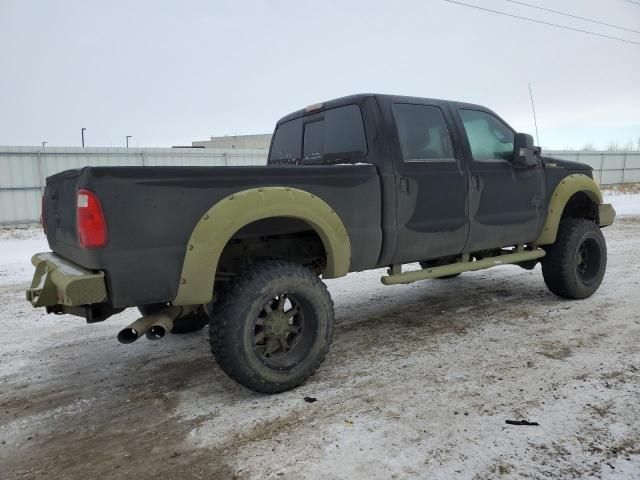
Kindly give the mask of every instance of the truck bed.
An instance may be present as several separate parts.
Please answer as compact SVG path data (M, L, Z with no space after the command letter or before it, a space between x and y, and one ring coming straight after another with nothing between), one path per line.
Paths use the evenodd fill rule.
M374 165L272 166L234 167L91 167L63 172L48 178L43 203L43 212L47 227L47 237L50 248L58 255L88 269L104 271L111 305L117 308L171 301L176 294L188 240L196 224L208 209L224 197L249 188L271 186L288 186L303 189L321 198L332 207L343 221L351 241L351 272L377 266L382 243L380 179ZM108 228L108 243L104 248L86 249L79 246L76 230L76 195L79 188L91 190L100 199Z

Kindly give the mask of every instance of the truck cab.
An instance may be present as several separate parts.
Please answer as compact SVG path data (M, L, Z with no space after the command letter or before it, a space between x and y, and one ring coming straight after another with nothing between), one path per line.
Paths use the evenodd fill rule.
M465 103L413 97L362 94L314 105L286 116L277 123L269 155L269 164L310 165L344 163L371 163L378 168L384 200L382 232L384 237L379 265L447 257L460 253L523 243L537 238L543 226L546 210L547 184L543 160L537 157L527 165L513 156L516 131L494 112L482 106ZM590 172L590 167L581 164L580 171Z

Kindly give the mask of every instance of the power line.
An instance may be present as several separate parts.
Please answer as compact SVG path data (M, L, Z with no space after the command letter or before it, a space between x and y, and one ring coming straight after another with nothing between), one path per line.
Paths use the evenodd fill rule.
M624 0L627 1L629 3L630 3L640 6L640 2L638 2L631 0Z
M516 15L503 12L461 2L453 0L443 0L446 2L477 9L501 15L520 19L536 23L543 24L577 32L619 41L632 44L640 45L640 42L638 42L621 38L579 29L553 23Z
M550 12L561 15L574 18L593 23L603 25L610 27L635 33L640 33L640 31L627 28L611 24L604 22L583 17L571 14L534 5L514 0L504 0L513 4L517 4L544 11Z

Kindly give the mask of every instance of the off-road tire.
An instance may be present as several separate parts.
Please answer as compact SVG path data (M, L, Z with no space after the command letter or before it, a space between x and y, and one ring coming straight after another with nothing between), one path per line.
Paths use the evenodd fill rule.
M198 311L176 319L173 324L171 331L172 334L185 334L198 331L205 327L209 322L209 318L205 311L199 309ZM154 304L137 307L142 315L149 315L158 312L164 308L164 305L160 304Z
M249 389L263 393L276 393L286 391L303 384L316 370L324 360L332 341L334 316L333 302L325 285L312 271L300 265L280 260L262 260L245 268L230 285L210 323L210 344L212 352L222 370L231 378ZM303 312L299 336L289 350L282 350L279 359L265 359L267 347L261 352L257 343L258 329L266 327L265 307L277 301L281 294L302 306L299 311ZM270 361L293 362L289 365L279 367L269 364ZM257 326L261 317L263 326Z
M604 237L600 229L592 220L584 219L568 218L560 222L556 242L552 245L544 247L546 254L542 259L542 272L545 283L550 291L561 297L571 299L582 299L591 296L599 287L605 274L607 259L607 251Z

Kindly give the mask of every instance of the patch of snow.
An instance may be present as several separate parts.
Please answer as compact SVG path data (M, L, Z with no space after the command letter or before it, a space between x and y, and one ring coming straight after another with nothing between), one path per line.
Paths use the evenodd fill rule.
M23 238L18 235L13 238L7 238L8 235L3 235L0 239L0 285L23 283L29 282L33 276L34 268L31 262L31 258L35 253L45 252L50 250L43 232L40 233L31 237Z
M623 193L604 193L603 198L604 203L611 203L616 211L618 216L640 215L640 194L636 193L627 194Z

